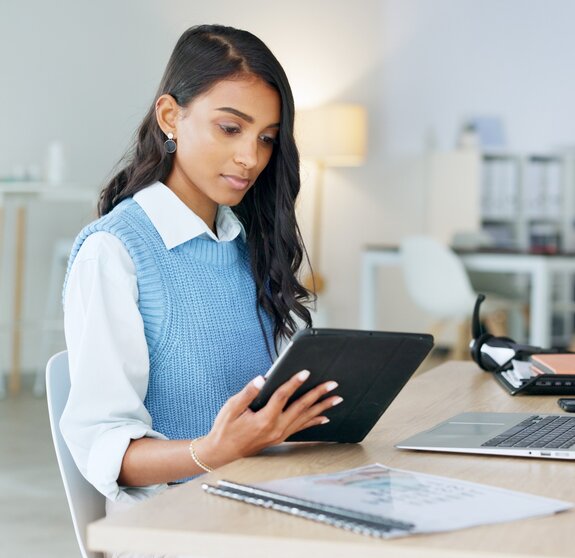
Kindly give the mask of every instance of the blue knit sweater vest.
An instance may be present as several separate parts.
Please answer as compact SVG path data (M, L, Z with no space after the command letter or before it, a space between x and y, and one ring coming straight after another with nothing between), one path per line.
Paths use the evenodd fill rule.
M111 212L84 228L75 241L68 266L68 271L84 240L95 231L106 231L119 238L128 251L135 265L139 295L138 304L143 320L150 361L150 374L147 394L144 403L152 418L152 428L171 439L189 439L204 435L209 431L218 412L229 397L238 392L254 377L267 371L271 362L257 314L256 291L246 244L239 236L233 241L219 243L205 236L197 237L167 251L159 234L143 210L132 198L118 204ZM269 345L273 351L273 328L271 318L261 309L261 315Z

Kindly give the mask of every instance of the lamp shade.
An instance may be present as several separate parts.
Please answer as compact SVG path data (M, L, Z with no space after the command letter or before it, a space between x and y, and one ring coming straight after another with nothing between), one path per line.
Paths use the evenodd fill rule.
M302 157L319 161L326 166L357 166L362 164L365 158L366 144L367 117L364 107L354 104L331 104L312 109L299 110L296 115L295 128L296 141Z

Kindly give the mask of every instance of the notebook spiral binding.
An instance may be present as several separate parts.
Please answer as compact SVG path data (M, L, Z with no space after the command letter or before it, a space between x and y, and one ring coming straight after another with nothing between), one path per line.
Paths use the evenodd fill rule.
M358 534L366 535L378 538L384 538L393 532L406 534L415 528L413 524L370 515L307 501L284 496L279 494L273 494L243 485L239 485L225 481L220 481L223 485L214 486L202 483L202 488L208 493L232 499L246 503L326 524ZM262 496L254 496L249 492L261 492ZM287 502L282 502L283 498Z

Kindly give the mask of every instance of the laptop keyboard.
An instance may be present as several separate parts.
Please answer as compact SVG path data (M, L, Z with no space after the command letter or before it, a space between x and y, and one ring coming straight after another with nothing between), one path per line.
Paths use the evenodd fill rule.
M575 444L575 417L551 416L543 417L535 415L482 444L482 446L493 447L542 448L540 449L559 448L569 448Z

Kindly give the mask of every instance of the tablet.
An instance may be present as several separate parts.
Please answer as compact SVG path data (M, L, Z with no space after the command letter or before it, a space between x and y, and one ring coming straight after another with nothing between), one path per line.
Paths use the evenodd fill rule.
M306 369L311 373L308 379L289 400L286 406L311 389L324 382L332 380L338 382L338 388L324 396L340 395L345 401L324 413L330 420L328 424L310 427L291 436L288 441L360 442L370 431L433 347L433 337L428 334L309 328L298 332L267 373L265 384L250 407L255 412L263 407L277 388L299 371Z

